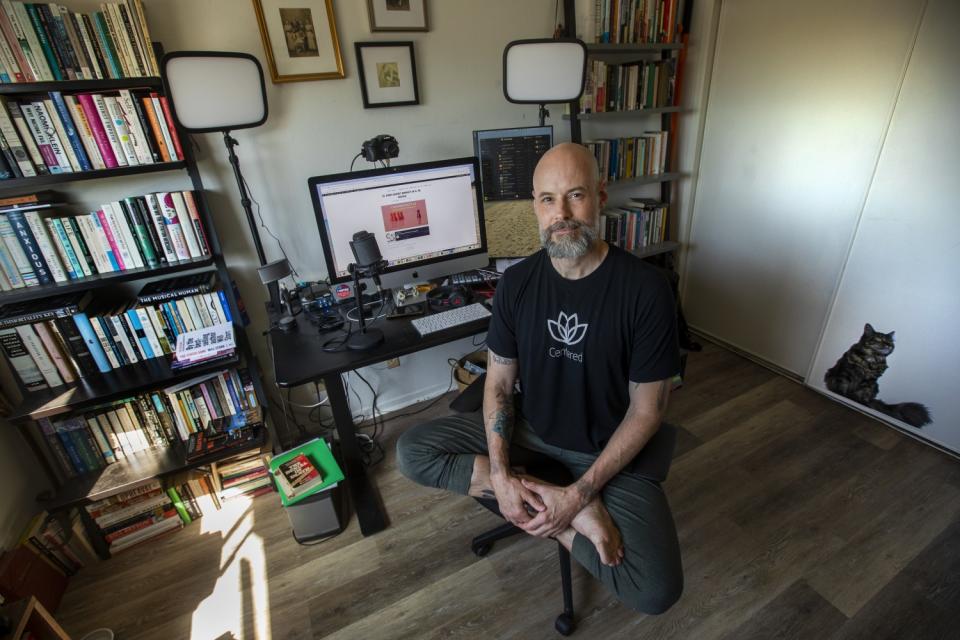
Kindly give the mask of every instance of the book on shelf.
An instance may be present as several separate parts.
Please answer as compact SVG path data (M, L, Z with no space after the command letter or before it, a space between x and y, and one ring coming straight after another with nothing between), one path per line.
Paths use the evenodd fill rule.
M681 0L595 0L593 15L593 25L587 25L584 32L592 37L592 42L629 44L648 43L670 43L676 40L678 27L679 13L682 8Z
M204 429L191 433L186 441L185 456L188 461L198 460L216 455L222 455L233 450L247 449L254 445L261 444L263 440L263 419L260 407L252 407L236 414L211 419Z
M260 407L250 404L254 391L246 371L225 370L173 386L106 403L63 417L37 419L37 423L56 470L65 479L96 472L108 466L147 451L182 445L187 451L189 442L196 442L196 434L203 432L212 424L226 424L231 416L244 415ZM262 424L262 419L236 434L225 434L224 442L202 453L208 456L262 442L262 432L256 429Z
M233 355L236 350L232 323L227 322L208 327L201 328L185 332L177 336L176 348L171 368L178 369L189 367Z
M620 111L630 111L668 107L674 104L676 60L672 58L668 60L614 64L599 60L590 60L585 79L585 89L580 101L580 112L593 113Z
M600 238L625 250L631 251L665 241L667 230L667 218L668 206L656 200L637 197L618 207L607 207L600 214Z
M0 307L0 349L26 391L37 391L72 383L80 379L108 372L130 364L175 355L178 339L185 345L191 342L185 336L199 336L212 331L217 341L192 351L184 351L180 358L171 358L170 366L174 369L205 363L232 355L236 347L226 338L232 338L231 316L223 291L212 290L206 293L184 294L197 286L191 286L179 290L181 297L169 298L156 304L139 304L132 300L92 300L91 291L49 297L42 300L8 304ZM209 282L210 274L201 274L203 282ZM153 295L163 296L155 286Z
M191 483L182 478L178 478L164 486L159 480L153 479L134 488L93 503L84 507L99 529L112 554L180 528L203 515L191 487ZM196 482L193 486L202 491L202 482Z
M648 131L641 135L634 137L585 141L584 145L592 152L597 160L601 176L609 182L620 180L648 176L655 176L666 172L667 161L668 131Z
M148 89L122 89L113 91L66 93L57 90L20 97L0 96L0 178L8 179L146 165L183 160L183 152L176 129L165 113L166 97Z
M61 206L48 203L0 208L0 289L11 290L76 280L136 269L153 269L210 256L210 248L193 192L152 193L105 203L90 213L63 215Z
M221 503L240 497L254 497L272 491L270 475L258 448L240 454L211 465L211 475L217 495Z
M159 76L159 71L141 0L127 0L100 4L101 10L90 13L76 12L59 3L32 3L4 0L0 4L0 83L83 80Z

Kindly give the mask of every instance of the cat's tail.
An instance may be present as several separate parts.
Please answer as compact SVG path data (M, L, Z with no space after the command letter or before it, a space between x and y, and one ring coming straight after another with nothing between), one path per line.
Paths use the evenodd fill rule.
M915 427L919 428L931 422L932 420L928 409L922 404L913 402L909 402L894 404L888 404L880 400L877 399L870 401L869 406L874 409Z

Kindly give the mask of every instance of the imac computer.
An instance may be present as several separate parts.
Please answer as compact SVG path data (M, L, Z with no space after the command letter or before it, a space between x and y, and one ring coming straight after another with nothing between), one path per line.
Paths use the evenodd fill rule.
M487 266L488 259L478 161L472 157L454 159L315 177L308 180L322 243L329 282L335 284L352 280L349 265L355 261L350 244L354 234L366 230L375 236L385 265L380 274L383 287L398 288L405 284L433 279Z

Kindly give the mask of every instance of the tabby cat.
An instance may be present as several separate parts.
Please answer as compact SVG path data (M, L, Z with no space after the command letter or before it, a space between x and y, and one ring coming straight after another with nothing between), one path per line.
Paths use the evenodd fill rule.
M868 322L860 339L844 353L834 366L827 371L824 378L827 388L831 391L918 428L930 423L931 419L928 409L920 403L909 402L896 404L888 404L876 398L879 390L878 380L887 368L886 358L894 351L894 332L886 333L877 332Z

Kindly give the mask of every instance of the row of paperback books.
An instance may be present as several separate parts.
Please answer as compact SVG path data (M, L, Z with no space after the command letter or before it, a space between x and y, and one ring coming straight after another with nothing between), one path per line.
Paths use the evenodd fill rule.
M589 112L626 111L667 107L674 103L675 71L675 60L616 65L593 59L586 75L585 90L580 103L580 112Z
M211 251L197 205L197 199L192 191L151 193L104 204L91 213L58 217L51 202L0 207L0 285L5 290L62 282L132 269L155 268L209 256Z
M171 387L106 404L77 415L55 420L44 418L38 420L44 439L64 477L71 478L98 470L147 450L165 447L188 440L191 434L207 427L213 421L248 411L256 401L252 384L245 369L211 373Z
M265 465L259 450L254 449L237 455L226 461L212 465L212 476L219 500L223 502L242 497L252 498L272 491L273 487L270 475Z
M605 208L600 214L600 237L604 240L629 251L653 245L665 241L668 206L656 200L644 198L632 199L622 206Z
M63 5L52 3L32 3L4 0L0 4L0 81L6 83L160 76L147 24L144 9L140 0L125 0L100 4L101 11L85 14L72 11Z
M667 163L668 131L651 131L637 137L594 140L583 143L594 154L600 169L600 175L609 181L656 175L665 172Z
M86 506L87 513L94 519L112 554L172 531L177 530L203 515L195 491L204 489L190 483L172 483L165 489L159 481L153 480L143 485Z
M595 0L594 11L594 41L600 43L671 43L675 40L681 4L680 0Z
M179 336L199 330L231 323L232 317L223 291L214 289L215 273L204 273L147 284L136 301L93 301L91 292L70 294L0 307L0 349L25 390L33 392L72 383L80 379L115 370L126 365L175 354ZM158 286L167 286L166 290L157 293ZM233 354L217 353L222 358Z
M0 110L0 177L7 179L145 165L183 160L183 150L166 97L148 89L138 90L123 89L116 92L64 94L57 90L18 100L4 96Z

